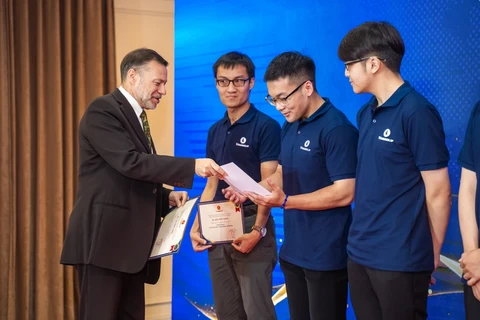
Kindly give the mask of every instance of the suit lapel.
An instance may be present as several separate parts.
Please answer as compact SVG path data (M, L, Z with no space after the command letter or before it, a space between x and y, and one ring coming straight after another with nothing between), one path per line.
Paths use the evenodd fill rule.
M143 145L148 152L151 153L146 136L145 135L133 108L117 87L112 94L115 99L119 104L122 111L132 127L139 138L142 142Z

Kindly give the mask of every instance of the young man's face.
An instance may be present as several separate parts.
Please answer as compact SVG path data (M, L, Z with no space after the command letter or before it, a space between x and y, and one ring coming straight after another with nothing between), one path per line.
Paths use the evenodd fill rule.
M167 68L163 65L153 60L140 69L136 73L133 85L133 96L139 103L142 108L149 109L155 109L160 100L166 93L167 72Z
M294 122L301 118L303 118L307 112L308 104L308 97L304 89L306 82L292 82L287 78L281 78L276 80L267 82L268 93L274 100L276 109L283 114L287 122Z
M368 72L368 68L367 64L370 58L364 60L353 62L348 62L350 61L345 62L345 76L348 78L354 92L358 94L361 93L369 92L369 86L372 80L371 76L371 72Z
M249 101L250 92L254 85L254 78L247 80L249 78L246 67L242 65L236 65L231 69L227 69L222 66L219 67L217 71L216 82L216 87L218 91L221 102L228 108L238 108L246 105Z

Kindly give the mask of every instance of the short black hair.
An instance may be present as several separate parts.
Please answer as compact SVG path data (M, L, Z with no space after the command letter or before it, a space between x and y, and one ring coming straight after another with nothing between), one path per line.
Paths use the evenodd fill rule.
M385 60L385 65L392 71L398 73L400 72L401 63L405 52L405 48L404 43L399 32L394 26L389 23L384 21L378 22L366 22L349 31L342 40L338 48L338 57L344 62L358 59L374 55Z
M155 51L151 49L145 48L139 48L128 53L123 59L120 66L121 80L122 82L126 79L128 71L133 68L141 67L153 60L158 62L166 67L168 66L168 62L159 54Z
M235 66L240 65L245 67L249 78L255 78L255 66L252 60L247 55L237 51L233 51L225 54L218 58L216 62L214 63L213 68L214 77L217 78L218 67L223 67L226 69L233 69Z
M272 60L268 66L264 76L264 82L274 81L283 78L287 78L291 81L301 83L299 82L309 80L312 82L315 92L316 90L316 86L315 73L316 69L314 61L309 57L300 53L295 51L285 52L278 55Z

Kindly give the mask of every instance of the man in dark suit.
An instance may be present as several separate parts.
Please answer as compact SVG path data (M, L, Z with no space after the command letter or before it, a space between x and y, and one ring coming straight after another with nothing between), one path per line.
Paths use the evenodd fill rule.
M160 273L160 260L148 261L151 248L162 217L166 215L170 206L182 206L188 198L186 192L178 192L163 188L162 183L187 189L192 187L194 174L204 177L214 176L222 178L225 173L212 159L182 158L156 155L155 149L145 111L155 109L162 96L166 94L167 70L168 62L153 50L143 48L132 51L125 56L120 66L122 85L112 93L95 99L90 105L80 122L79 135L80 160L78 190L73 210L70 218L61 259L62 264L75 266L78 273L80 288L80 319L145 319L144 283L156 284Z

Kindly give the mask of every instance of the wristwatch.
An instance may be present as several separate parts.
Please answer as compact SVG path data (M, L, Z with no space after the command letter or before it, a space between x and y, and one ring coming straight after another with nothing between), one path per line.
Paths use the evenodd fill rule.
M256 225L253 225L251 229L252 231L254 230L260 233L260 234L262 238L265 237L266 233L267 233L267 229L265 227L261 227Z

